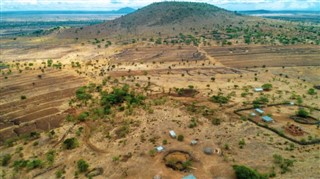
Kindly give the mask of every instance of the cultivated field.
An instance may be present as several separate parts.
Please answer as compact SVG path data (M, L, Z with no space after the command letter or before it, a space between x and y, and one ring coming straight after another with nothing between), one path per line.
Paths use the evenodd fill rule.
M280 67L311 66L320 66L320 50L318 46L308 45L296 45L292 46L251 46L221 47L217 47L203 48L207 53L217 59L222 63L227 66L241 68L245 68L260 67L264 66L271 67Z
M36 131L48 131L60 126L66 116L65 110L68 109L68 102L78 88L88 81L83 77L79 77L74 73L63 70L50 68L48 69L44 69L42 65L29 66L29 62L24 66L22 62L20 67L16 67L21 70L21 74L18 69L13 69L10 75L6 78L0 78L0 111L1 119L0 123L1 143L12 137L16 137ZM38 67L42 67L45 71L42 72ZM8 70L4 69L3 72L8 74Z

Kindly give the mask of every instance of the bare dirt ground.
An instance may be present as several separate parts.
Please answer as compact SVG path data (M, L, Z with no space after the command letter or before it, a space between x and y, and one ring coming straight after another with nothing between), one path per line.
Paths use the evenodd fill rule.
M62 48L58 46L38 49L29 46L30 54L24 54L21 49L22 55L16 55L9 42L1 53L1 60L11 64L20 63L34 63L30 70L23 69L21 74L15 67L9 75L6 68L0 82L0 110L1 118L0 129L3 142L10 137L39 130L46 131L53 129L56 133L52 136L44 131L39 138L14 142L13 146L2 145L0 149L2 154L11 154L12 158L9 166L0 166L0 172L8 178L24 176L28 178L56 178L56 173L60 170L65 178L85 178L84 173L75 174L77 170L76 162L80 159L85 159L90 165L90 169L102 167L104 172L95 178L151 178L159 174L163 178L181 178L191 173L198 178L236 178L231 165L245 165L255 169L262 173L271 173L274 167L276 178L316 178L320 175L319 158L319 144L304 146L294 144L272 132L247 121L243 121L233 112L237 109L251 106L251 102L258 97L266 96L271 104L294 100L292 95L301 95L304 105L320 108L319 93L311 96L306 92L319 82L319 51L314 46L260 47L234 47L232 55L229 48L214 47L210 48L186 46L151 46L143 44L98 48L90 43L80 42ZM71 114L68 102L79 87L91 83L99 84L110 76L113 83L107 82L106 88L128 84L134 89L142 91L147 97L146 103L150 105L148 109L137 107L131 115L119 111L107 117L75 124L65 120L67 114ZM169 150L182 150L190 153L194 159L188 172L175 171L165 166L163 158ZM12 168L14 161L33 158L35 156L44 161L42 167L31 170L23 169L16 171ZM281 175L279 167L274 164L273 159L274 153L295 161L291 170ZM75 137L79 140L79 147L72 150L65 150L62 146L63 139ZM193 97L179 97L176 93L175 88L194 88L198 93ZM46 68L44 73L38 68L51 57L55 63L62 62L62 69ZM209 101L210 97L219 93L230 97L229 103L220 105ZM274 87L270 92L255 93L252 89L266 83L271 83ZM46 152L52 149L56 151L55 163L51 167L46 161ZM169 136L168 130L174 130L178 135L182 134L185 138L181 142ZM129 125L126 136L119 137L116 132L125 124ZM204 146L221 151L219 154L207 155L203 152ZM165 152L156 153L149 152L161 145L165 146ZM190 128L190 122L196 118L197 124L194 128ZM192 139L198 139L198 144L194 146L189 145ZM71 67L72 62L78 62L82 67ZM155 103L162 95L165 100L160 104ZM76 106L74 110L80 112L84 106ZM242 148L239 144L242 140L246 142ZM315 134L319 135L319 129L314 129ZM293 149L289 151L287 147L294 145ZM192 105L196 106L194 110L189 110ZM40 39L33 39L37 45ZM304 61L307 55L311 60ZM262 68L243 68L259 66ZM27 96L23 101L21 95ZM285 59L293 59L290 63ZM292 53L298 50L302 53ZM270 111L276 115L282 114ZM209 111L213 113L205 115Z

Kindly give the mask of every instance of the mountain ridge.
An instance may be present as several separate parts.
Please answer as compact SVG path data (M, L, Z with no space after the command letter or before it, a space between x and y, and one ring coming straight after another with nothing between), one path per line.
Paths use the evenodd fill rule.
M304 43L319 44L320 40L317 34L318 26L307 26L305 27L293 22L257 17L226 10L210 4L205 3L185 2L158 2L147 6L113 20L104 22L105 23L79 28L72 28L64 30L56 34L59 38L92 39L106 39L127 44L136 42L140 40L154 42L158 39L158 44L164 43L169 44L173 44L185 42L190 45L190 40L196 45L207 42L219 45L246 44L254 43L255 44L270 44L274 45L281 44L286 45L291 44Z

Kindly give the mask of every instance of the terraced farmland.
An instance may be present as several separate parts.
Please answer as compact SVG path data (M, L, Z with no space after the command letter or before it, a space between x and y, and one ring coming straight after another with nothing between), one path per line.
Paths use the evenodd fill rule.
M212 56L218 60L223 64L230 67L242 68L249 67L260 67L265 66L269 67L296 66L320 66L320 50L318 46L309 45L301 46L296 45L292 46L284 46L278 47L268 46L249 46L227 47L208 47L203 49L211 56Z
M172 47L160 46L161 47L158 46L154 47L148 47L130 48L122 50L121 52L117 54L112 56L111 58L113 62L147 62L167 62L188 61L205 60L205 58L204 54L200 53L196 47L188 46L181 47L181 46Z
M86 83L86 79L82 77L78 77L75 73L65 70L50 69L43 73L38 73L33 70L25 70L21 73L15 72L10 75L9 74L7 79L3 78L0 79L0 143L3 143L7 138L16 137L36 131L47 131L54 128L59 127L61 122L65 119L66 113L64 112L68 107L68 101L74 94L76 89Z

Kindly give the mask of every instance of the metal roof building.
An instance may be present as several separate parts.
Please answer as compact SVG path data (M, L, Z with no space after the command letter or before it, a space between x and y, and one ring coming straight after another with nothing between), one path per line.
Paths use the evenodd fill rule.
M172 130L170 130L169 133L172 138L176 138L176 133Z
M263 116L262 119L263 121L268 122L272 122L273 120L271 117L267 116Z
M164 151L164 147L163 146L159 146L157 147L156 148L157 152L161 152Z
M254 91L257 92L262 92L263 90L263 88L255 88Z
M260 114L263 114L264 112L264 111L258 108L257 108L254 110Z

